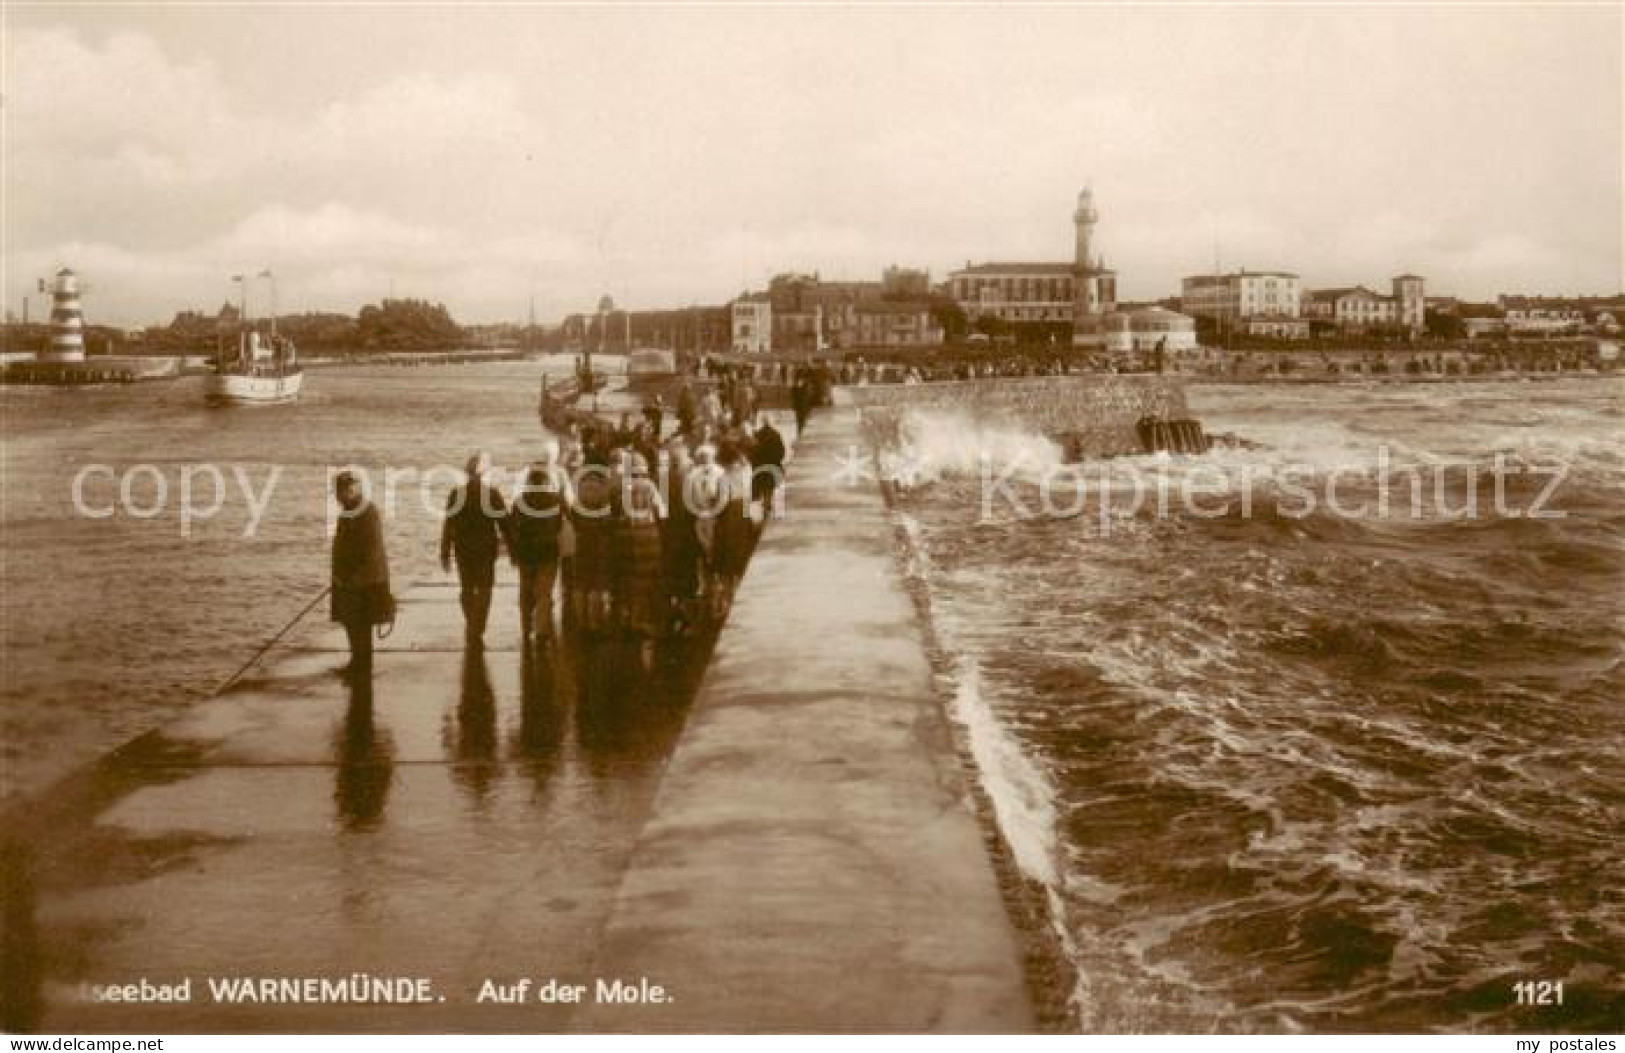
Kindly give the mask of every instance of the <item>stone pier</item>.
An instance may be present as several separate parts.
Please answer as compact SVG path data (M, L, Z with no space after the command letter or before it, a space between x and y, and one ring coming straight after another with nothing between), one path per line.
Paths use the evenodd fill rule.
M345 660L342 634L316 610L228 690L71 778L0 823L0 1030L63 1033L689 1031L1030 1031L1036 1023L1023 960L928 668L923 632L894 564L889 523L875 483L840 483L836 470L858 435L855 410L819 414L790 467L789 517L770 523L712 655L669 655L654 678L639 672L634 650L615 643L560 647L537 659L519 646L513 583L502 581L484 651L464 649L456 588L444 580L406 590L398 629L379 650L370 687L349 689L332 671ZM360 976L407 984L408 1004L308 1001L308 988ZM291 981L301 1000L217 1000L214 985ZM129 1001L129 993L186 985L188 1000Z
M593 967L602 976L670 978L680 994L670 1006L594 1006L571 1023L583 1030L950 1032L1027 1031L1035 1022L1018 947L969 798L967 778L932 686L923 632L894 560L890 523L877 485L839 482L841 463L858 440L857 413L841 409L816 416L790 467L786 518L770 524L749 569L621 888Z
M837 389L837 401L860 408L873 428L886 432L909 408L960 412L976 425L1039 432L1063 440L1076 456L1091 457L1140 452L1141 444L1135 425L1144 417L1173 420L1189 417L1183 379L1155 374L1088 374L861 386Z

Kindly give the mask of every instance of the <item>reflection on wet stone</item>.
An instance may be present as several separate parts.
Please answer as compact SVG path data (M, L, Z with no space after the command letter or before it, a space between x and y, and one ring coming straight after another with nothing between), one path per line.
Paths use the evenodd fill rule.
M336 769L334 797L340 822L348 831L368 831L381 823L393 778L393 743L388 733L379 734L375 725L372 683L359 679L350 687L347 707L338 738L338 764Z
M563 707L564 693L556 690L555 678L559 675L550 650L538 654L526 649L521 656L521 686L520 721L511 746L511 756L529 775L539 793L544 789L558 763L558 752L565 733L566 712Z
M469 648L463 655L459 694L454 723L450 733L455 760L454 775L476 804L482 804L489 797L497 771L496 702L483 649Z

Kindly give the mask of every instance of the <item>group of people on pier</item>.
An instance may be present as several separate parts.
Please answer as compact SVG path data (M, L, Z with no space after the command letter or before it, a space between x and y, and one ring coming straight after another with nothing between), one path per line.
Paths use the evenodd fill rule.
M564 623L590 636L621 635L638 639L643 666L651 665L657 641L713 628L725 618L761 527L779 505L787 449L775 424L752 410L706 420L680 418L669 436L660 406L651 404L641 421L623 417L618 426L595 420L572 423L565 435L543 441L536 457L508 491L483 451L468 458L464 481L448 494L438 550L443 569L456 571L468 647L482 649L494 594L497 561L505 550L518 572L520 625L525 646L546 647L556 639L555 593L561 593ZM356 477L346 474L335 485L344 512L334 540L332 618L344 623L352 649L352 671L370 670L372 627L393 619L378 511L364 500Z
M701 361L697 373L715 381L725 392L733 382L788 387L794 401L798 391L813 405L827 405L832 385L859 386L984 379L1059 376L1082 373L1116 371L1111 363L1098 355L1085 360L1053 354L1043 357L1012 355L1000 358L980 357L974 360L919 359L908 362L869 359L859 354L832 361L732 363L710 358Z

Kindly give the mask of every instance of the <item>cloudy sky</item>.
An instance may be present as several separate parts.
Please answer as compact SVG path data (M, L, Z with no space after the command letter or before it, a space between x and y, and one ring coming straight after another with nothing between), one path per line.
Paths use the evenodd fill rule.
M222 302L235 272L274 268L284 309L353 309L394 292L444 301L461 322L521 319L532 293L543 321L590 306L603 291L638 307L722 301L784 269L870 277L890 261L929 267L937 277L968 259L1068 259L1071 210L1079 186L1092 180L1102 216L1098 239L1130 300L1176 293L1180 276L1214 266L1295 269L1313 286L1380 282L1405 269L1429 276L1430 290L1482 298L1506 290L1609 293L1622 288L1622 19L1620 7L931 7L824 8L424 6L5 6L3 36L4 297L16 313L39 275L70 264L91 282L90 320L135 324Z

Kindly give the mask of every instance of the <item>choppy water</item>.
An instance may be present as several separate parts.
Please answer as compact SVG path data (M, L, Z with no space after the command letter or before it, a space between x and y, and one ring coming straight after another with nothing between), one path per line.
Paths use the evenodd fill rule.
M1078 1007L1086 1030L1618 1030L1625 1026L1625 770L1625 650L1621 636L1625 569L1625 387L1594 378L1545 384L1192 389L1193 407L1208 425L1266 443L1265 449L1120 462L1114 509L1101 516L1102 486L1091 481L1069 517L1024 518L1000 501L984 519L974 453L982 442L952 421L921 417L913 426L927 481L897 502L941 647L943 672L1018 860L1051 890L1055 922L1079 968ZM1439 472L1442 508L1428 483L1421 515L1310 513L1283 488L1289 481L1314 492L1336 473L1344 508L1375 496L1381 459ZM1175 484L1199 472L1206 488L1254 479L1252 515L1235 498L1222 514L1128 512L1129 471ZM1505 480L1506 507L1529 509L1559 462L1569 470L1548 506L1565 518L1460 517L1473 467L1482 504L1492 504L1495 457L1530 470ZM1046 443L1004 434L990 445L1030 459L1010 493L1033 503ZM1511 985L1520 980L1564 981L1562 1008L1517 1007Z
M1254 514L1157 516L1118 509L1101 518L1098 489L1072 518L1020 520L1001 505L981 524L975 471L944 471L899 502L944 652L944 673L1021 864L1052 890L1056 922L1080 968L1079 1009L1087 1029L1619 1029L1624 1026L1625 906L1620 880L1625 813L1621 596L1625 594L1625 390L1598 379L1512 385L1192 389L1206 423L1268 444L1205 458L1119 462L1152 478L1256 479ZM374 470L456 465L476 446L513 465L534 456L537 366L502 365L313 372L298 405L253 411L207 410L196 382L100 390L2 389L0 786L30 791L210 692L326 584L326 472L350 461ZM1287 465L1312 483L1345 469L1344 495L1357 502L1384 445L1398 466L1488 466L1499 450L1515 465L1570 465L1553 504L1567 519L1453 519L1431 508L1418 520L1279 515ZM122 472L150 463L171 487L169 508L152 518L76 516L70 483L92 461ZM184 466L241 468L258 495L282 466L259 530L244 537L251 509L239 491L185 536L173 501ZM388 536L398 579L433 577L442 480L402 488ZM967 466L980 442L950 422L924 423L919 443L942 460ZM1563 1009L1516 1008L1509 985L1522 978L1565 981ZM1034 436L995 436L1000 455L1054 456ZM1527 505L1547 481L1531 474L1508 483L1509 499ZM1466 476L1445 473L1445 499L1460 507ZM150 474L130 490L140 507L156 496ZM114 496L104 484L88 492L98 507ZM1011 489L1030 497L1030 470Z

